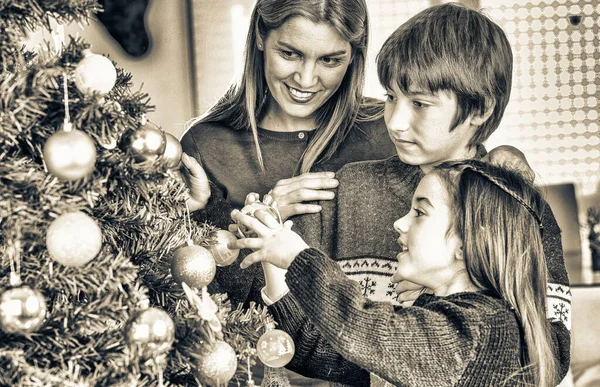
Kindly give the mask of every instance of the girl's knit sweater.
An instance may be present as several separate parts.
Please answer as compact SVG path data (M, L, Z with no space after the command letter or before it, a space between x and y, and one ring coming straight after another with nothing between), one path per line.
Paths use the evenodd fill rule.
M477 386L516 385L519 380L515 375L523 370L520 362L523 343L517 318L506 302L486 292L465 292L442 297L423 295L418 298L412 307L402 308L387 302L374 302L364 297L360 285L346 277L338 264L319 251L311 248L300 253L289 268L286 279L291 292L271 307L283 330L290 332L304 332L302 325L307 323L307 315L334 353L398 386ZM322 372L344 372L338 368L328 368L332 364L321 363ZM324 350L326 347L313 347L313 350ZM344 379L351 379L353 375L345 375ZM297 343L304 342L296 336Z

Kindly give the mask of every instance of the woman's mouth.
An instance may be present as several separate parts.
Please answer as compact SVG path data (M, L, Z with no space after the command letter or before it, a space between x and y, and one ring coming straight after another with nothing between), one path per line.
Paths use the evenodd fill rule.
M286 86L286 87L292 100L298 103L306 103L312 100L313 98L317 93L315 92L309 92L296 89L287 85Z

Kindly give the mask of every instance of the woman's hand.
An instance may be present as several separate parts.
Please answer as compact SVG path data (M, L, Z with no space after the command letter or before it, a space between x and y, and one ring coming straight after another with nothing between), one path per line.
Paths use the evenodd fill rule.
M287 269L299 253L303 250L309 247L300 236L291 230L292 225L292 221L286 221L283 226L272 215L265 211L259 210L254 213L254 217L244 214L238 210L233 210L231 214L232 219L238 223L254 231L257 236L252 238L242 238L228 244L228 249L241 249L246 248L256 250L247 256L240 265L241 268L246 268L255 263L260 262L268 262L282 269Z
M481 159L495 165L501 166L518 172L524 177L530 181L533 182L535 178L535 174L529 165L525 156L520 150L514 147L506 145L502 145L493 149L485 156Z
M188 207L191 212L204 208L210 197L210 187L208 178L204 170L195 158L194 158L184 153L182 155L182 161L183 165L181 171L189 191L190 198L188 200Z
M304 203L309 201L330 200L334 198L334 192L328 190L338 186L339 182L335 178L335 172L310 172L287 179L281 179L269 193L273 200L277 203L277 207L280 212L283 221L295 215L313 213L317 213L321 211L321 206L314 204L310 204Z

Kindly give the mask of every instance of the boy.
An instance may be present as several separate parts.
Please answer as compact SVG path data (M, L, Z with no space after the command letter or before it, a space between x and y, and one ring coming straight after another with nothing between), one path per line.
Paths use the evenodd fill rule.
M411 198L421 178L434 166L445 161L484 157L485 151L481 145L498 126L510 96L512 69L512 53L509 43L500 27L478 12L456 4L445 4L424 10L397 29L384 44L377 58L378 76L387 91L385 119L389 134L396 147L398 155L386 160L352 163L342 168L335 176L339 181L335 200L318 202L323 208L320 213L295 218L295 229L309 245L317 247L338 262L347 276L361 284L365 296L373 300L398 302L394 284L390 280L396 268L397 245L394 230L390 226L398 216L409 213ZM287 367L307 376L362 386L367 380L364 372L342 366L342 359L333 354L330 346L318 342L319 333L312 326L298 326L294 313L301 309L290 299L267 284L263 294L280 327L306 344L313 335L315 345L297 346L295 357ZM549 277L548 290L548 317L551 322L556 356L560 363L560 379L567 373L570 357L570 290L562 252L560 230L548 206L543 216L543 240Z

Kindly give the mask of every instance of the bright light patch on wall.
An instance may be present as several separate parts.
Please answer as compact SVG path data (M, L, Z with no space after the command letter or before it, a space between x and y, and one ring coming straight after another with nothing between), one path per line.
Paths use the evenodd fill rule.
M235 74L241 74L243 67L244 48L250 20L250 15L247 11L245 5L231 5L231 21L233 49L234 56Z

